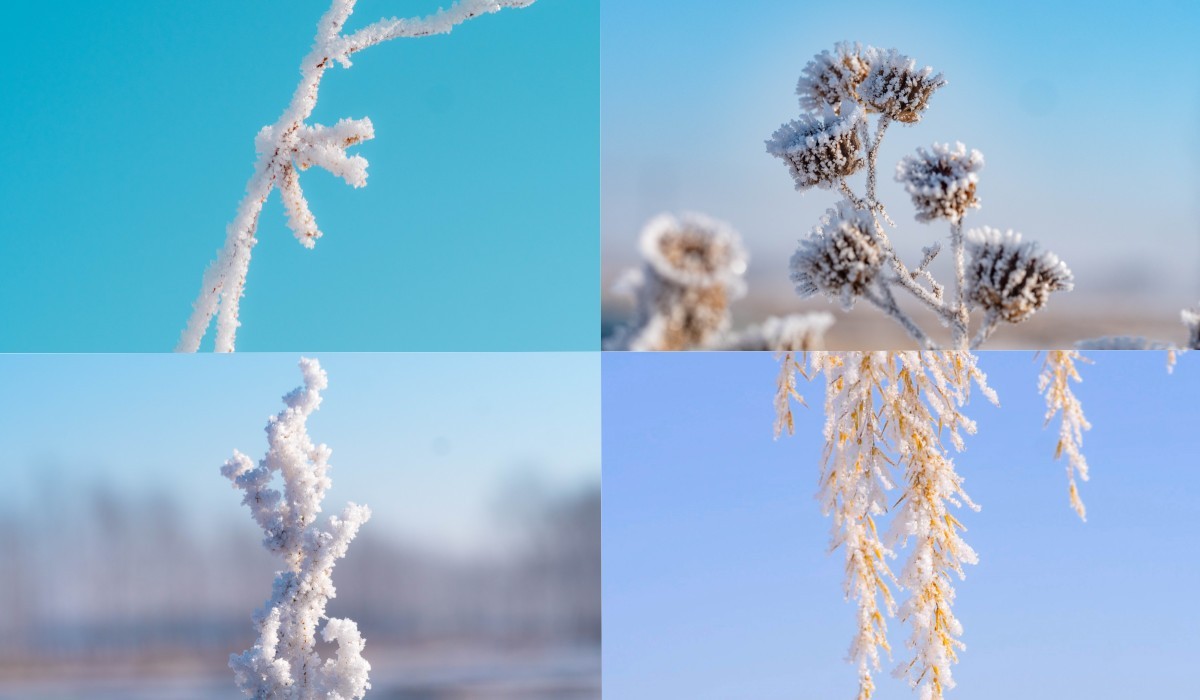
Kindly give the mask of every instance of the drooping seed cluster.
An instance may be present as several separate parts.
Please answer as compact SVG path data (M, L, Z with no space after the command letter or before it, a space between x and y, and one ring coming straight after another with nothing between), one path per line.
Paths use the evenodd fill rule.
M858 87L857 94L868 107L902 123L916 123L925 109L932 94L947 82L941 73L933 74L933 69L927 66L918 70L915 60L893 49L876 53L872 58L870 71Z
M860 102L856 91L859 85L867 76L878 50L870 46L865 47L859 43L839 42L832 52L824 50L804 67L796 89L801 109L807 112L821 112L828 106L840 113L842 102Z
M1050 293L1058 291L1070 291L1073 287L1073 275L1064 262L1052 253L1040 251L1035 242L1022 242L1019 233L986 227L967 232L966 242L971 258L967 267L967 299L1007 323L1016 323L1026 320L1047 303Z
M830 188L841 179L860 171L865 165L862 140L860 130L865 124L865 115L861 107L855 105L852 109L843 111L840 115L828 106L820 115L805 114L779 127L766 143L768 152L784 161L792 174L797 191L813 187Z
M984 160L980 151L973 149L968 153L964 144L958 142L952 147L948 144L934 143L930 151L918 147L916 155L907 156L898 163L895 179L904 185L916 208L916 220L927 222L940 218L954 222L960 220L968 208L977 208L981 205L976 193L979 171L983 168Z
M820 293L832 299L840 299L842 306L848 310L853 307L854 301L865 293L875 279L883 263L883 252L875 236L873 219L869 213L858 210L844 199L827 212L809 236L801 240L790 261L791 279L799 296L806 298Z

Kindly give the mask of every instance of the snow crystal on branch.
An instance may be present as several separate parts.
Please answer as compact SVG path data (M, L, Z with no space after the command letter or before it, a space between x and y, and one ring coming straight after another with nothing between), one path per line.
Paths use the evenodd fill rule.
M898 164L895 179L904 185L917 210L916 217L917 221L928 222L940 218L955 221L960 220L968 208L980 208L980 202L976 195L978 175L984 164L983 156L979 151L973 149L968 153L964 144L958 142L953 149L947 144L933 144L931 152L919 147L916 155L903 158Z
M199 294L176 350L195 353L216 314L216 352L233 352L239 322L239 307L244 290L261 210L273 189L279 188L289 228L300 243L310 249L322 235L300 186L299 172L314 166L322 167L354 187L366 186L367 162L362 156L347 154L345 149L375 137L370 119L342 119L331 127L306 123L315 107L320 84L326 70L336 62L349 68L352 54L386 40L445 34L464 21L507 8L527 7L534 0L462 0L427 17L380 20L348 36L341 33L357 0L335 0L319 21L313 47L301 62L301 79L287 107L275 123L261 129L255 140L258 160L234 219L227 227L225 243L204 274Z
M247 697L298 700L334 699L359 700L371 686L368 681L369 663L361 656L365 644L353 620L327 619L322 634L324 640L338 644L335 658L322 660L315 648L317 630L324 619L327 602L336 595L331 576L336 561L344 556L359 527L370 518L370 509L350 502L340 517L331 515L324 528L317 521L324 495L332 482L327 474L331 450L323 444L314 444L307 433L306 420L319 406L328 378L316 360L304 358L299 363L305 383L284 397L285 408L267 421L268 453L257 465L237 450L220 472L244 493L243 501L264 533L263 546L281 558L287 568L276 575L271 596L253 616L260 637L250 649L229 658L237 684ZM271 485L277 473L283 481L282 491Z
M971 302L980 306L989 314L1009 323L1016 323L1026 320L1047 303L1050 293L1058 291L1070 291L1073 287L1073 276L1069 268L1052 253L1039 251L1036 242L1021 242L1021 235L1010 230L1003 232L987 226L967 233L967 246L972 258L967 269L967 297Z
M780 126L766 142L767 152L785 162L794 179L797 191L815 187L830 189L842 179L861 170L865 164L862 140L860 132L865 122L865 113L858 105L841 115L827 107L821 115L804 115Z

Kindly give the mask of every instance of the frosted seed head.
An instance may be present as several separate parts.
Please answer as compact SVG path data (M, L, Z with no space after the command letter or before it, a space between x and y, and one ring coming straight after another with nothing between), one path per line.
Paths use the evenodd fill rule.
M739 287L747 266L747 255L738 232L728 224L700 214L688 213L678 217L668 214L659 215L647 223L642 232L640 241L641 253L656 275L684 287Z
M966 245L971 258L967 267L967 295L969 302L1009 323L1018 323L1027 319L1047 303L1050 293L1058 291L1070 291L1073 287L1073 276L1069 268L1052 253L1039 251L1035 242L1022 242L1019 233L985 227L967 232Z
M903 158L898 165L895 179L904 185L916 208L916 220L926 222L940 218L955 221L961 220L968 208L978 208L980 203L976 193L978 174L984 164L983 155L977 150L967 151L965 145L959 142L952 147L948 144L933 144L929 151L919 147L916 154Z
M840 113L842 102L855 103L860 101L856 91L858 86L868 74L873 60L878 51L874 47L848 42L838 42L832 52L826 50L815 56L804 68L796 90L802 110L819 113L828 107Z
M872 58L870 70L858 87L858 96L866 106L902 123L917 123L932 94L947 83L941 73L933 74L933 69L927 66L918 70L914 60L892 49L878 52Z
M840 299L844 308L850 309L857 298L865 293L875 279L882 265L883 254L874 232L874 221L869 213L858 210L848 201L843 200L834 208L829 210L807 238L801 240L790 262L791 278L800 297L808 297L820 293L832 299Z
M861 107L855 105L840 115L827 105L820 115L802 115L797 119L780 126L766 143L767 152L785 162L794 179L797 190L804 190L815 186L825 189L831 188L842 178L852 175L864 167L863 146L860 130L865 126L865 113Z

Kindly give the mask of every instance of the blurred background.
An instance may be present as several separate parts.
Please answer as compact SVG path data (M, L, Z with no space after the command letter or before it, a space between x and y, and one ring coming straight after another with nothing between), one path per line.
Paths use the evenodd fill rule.
M374 513L333 573L337 594L327 614L356 620L366 639L373 698L400 700L600 698L600 620L599 361L594 355L330 355L319 357L331 380L321 409L308 421L311 436L334 450L324 514L339 513L348 500L369 505ZM0 408L0 434L5 435L0 518L0 698L172 698L198 700L239 696L226 661L255 642L251 615L269 596L278 561L260 546L262 535L219 467L235 447L257 460L266 450L265 420L281 408L280 396L301 383L295 356L0 356L0 380L6 388Z
M947 226L917 224L909 198L892 178L897 162L920 146L959 140L986 156L979 187L982 208L967 214L966 227L1014 228L1064 259L1076 275L1075 292L1057 295L1030 322L999 329L987 347L1040 349L1103 335L1141 335L1182 343L1179 311L1200 299L1200 70L1186 52L1200 17L1200 5L1167 1L1091 3L981 2L955 6L924 0L899 4L870 0L853 5L762 0L730 6L669 0L649 4L632 0L606 0L602 9L602 240L603 332L627 317L631 304L610 289L623 270L637 264L636 240L644 222L659 212L696 210L727 221L741 231L750 253L748 296L733 305L735 328L781 313L824 309L838 316L828 344L841 349L910 346L902 329L865 304L848 315L823 299L797 299L788 280L787 263L796 245L839 196L821 189L798 194L783 162L766 154L763 143L779 125L799 115L795 84L809 59L843 39L897 49L948 78L918 125L890 127L880 154L880 197L899 226L892 236L903 259L917 263L922 246L949 236ZM933 267L940 280L950 280L945 253ZM851 183L862 192L861 176Z
M844 551L829 552L830 522L816 501L823 448L822 379L797 384L810 408L794 407L796 435L771 439L777 363L770 353L606 353L603 359L604 545L604 679L606 696L622 700L851 698L857 686L856 668L844 660L856 625L854 604L844 600ZM1002 401L999 409L974 392L965 411L979 426L953 461L979 511L954 510L980 559L954 587L966 647L952 673L959 686L946 697L979 700L1022 698L1163 698L1191 694L1200 646L1200 612L1191 601L1200 584L1194 524L1200 515L1197 426L1200 355L1188 352L1168 374L1164 352L1090 352L1075 388L1092 427L1082 441L1092 478L1079 484L1089 520L1082 523L1069 506L1066 464L1054 459L1059 424L1044 425L1045 405L1036 388L1042 358L1033 352L984 352L978 363ZM909 628L890 619L891 657L876 676L880 700L915 700L916 694L889 673L912 658L904 645Z

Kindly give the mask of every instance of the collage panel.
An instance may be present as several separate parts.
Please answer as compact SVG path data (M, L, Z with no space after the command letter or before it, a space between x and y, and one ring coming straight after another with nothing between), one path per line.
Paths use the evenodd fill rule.
M7 8L0 33L22 66L5 77L0 119L7 135L0 159L0 296L8 300L0 317L0 352L163 352L181 350L299 351L591 351L598 346L599 0L461 0L296 0L291 2L97 3L70 0L58 4L16 3Z
M1200 581L1191 527L1200 513L1194 497L1200 365L1191 353L1173 359L1161 352L1032 353L984 351L973 366L947 354L837 353L776 357L769 353L606 353L603 366L605 693L611 698L963 698L1167 697L1191 692L1199 616L1187 602Z
M0 433L6 437L0 505L0 698L7 700L203 700L238 697L536 700L600 698L600 390L598 354L245 354L230 357L169 355L0 355Z
M983 2L951 7L943 2L803 3L763 0L738 5L606 0L602 17L602 326L605 348L637 350L736 349L1064 349L1068 348L1143 349L1200 344L1200 232L1194 224L1200 166L1195 125L1200 122L1200 68L1182 55L1200 21L1197 5L1115 1L1099 5ZM1164 96L1160 110L1130 94Z

